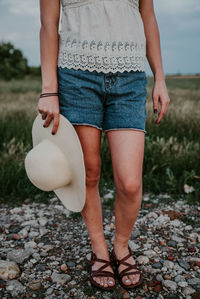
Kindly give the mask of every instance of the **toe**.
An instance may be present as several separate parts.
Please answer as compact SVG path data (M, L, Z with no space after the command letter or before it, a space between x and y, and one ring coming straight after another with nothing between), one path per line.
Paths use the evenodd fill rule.
M100 277L96 277L96 282L99 284L101 284L101 280Z
M137 274L133 275L132 276L132 281L134 284L138 282L139 280L139 275Z
M108 286L107 279L105 276L104 281L104 287L107 287Z
M124 284L129 285L131 284L131 281L128 275L126 276L124 276L123 279L122 279Z
M114 284L114 279L112 278L108 278L108 284L109 286L113 286Z

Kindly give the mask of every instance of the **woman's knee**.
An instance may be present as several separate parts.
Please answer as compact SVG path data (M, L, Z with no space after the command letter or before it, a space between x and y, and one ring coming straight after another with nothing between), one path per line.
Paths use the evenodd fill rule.
M86 186L89 187L95 187L99 183L101 171L101 158L99 157L97 157L93 159L88 161L87 162L85 166L86 172Z
M142 180L138 179L133 180L135 179L124 178L124 179L119 180L117 184L116 185L116 189L118 194L125 197L126 199L130 199L134 198L134 197L140 190L142 182Z

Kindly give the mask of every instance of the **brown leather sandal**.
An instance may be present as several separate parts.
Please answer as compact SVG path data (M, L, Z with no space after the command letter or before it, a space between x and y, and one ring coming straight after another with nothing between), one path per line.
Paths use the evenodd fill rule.
M92 284L99 288L106 290L112 290L115 286L115 281L113 285L114 286L109 286L105 287L102 285L96 282L93 278L95 276L111 277L115 278L114 273L104 270L105 271L101 271L108 266L111 266L111 261L109 261L102 259L97 258L96 254L93 251L91 254L91 258L90 262L91 266L90 275L90 280ZM100 267L100 268L96 270L92 270L92 265L96 262L101 262L105 264Z
M132 289L142 284L143 280L141 274L141 272L136 264L133 265L127 262L124 261L133 255L130 247L128 244L129 254L122 258L123 259L118 260L115 254L114 249L112 249L111 254L111 259L113 264L116 268L116 274L119 281L122 287L128 289ZM138 274L136 273L140 274L140 278L138 282L134 284L127 285L123 283L122 278L127 275L132 274ZM120 264L122 264L128 266L127 268L123 270L119 273L118 269L119 269ZM127 272L131 269L138 269L135 271Z

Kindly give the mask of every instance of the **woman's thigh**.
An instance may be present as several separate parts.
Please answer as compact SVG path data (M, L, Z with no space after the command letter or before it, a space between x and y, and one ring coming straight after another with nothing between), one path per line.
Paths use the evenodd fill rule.
M116 189L121 190L126 190L134 193L140 186L142 182L142 174L143 164L144 148L145 134L144 132L132 129L120 129L118 130L111 130L106 132L111 155L113 170L114 181L116 186Z
M100 178L101 164L100 147L101 149L101 137L102 131L98 129L88 125L74 125L74 127L78 135L82 148L86 173L86 181L87 185L91 185L96 184Z

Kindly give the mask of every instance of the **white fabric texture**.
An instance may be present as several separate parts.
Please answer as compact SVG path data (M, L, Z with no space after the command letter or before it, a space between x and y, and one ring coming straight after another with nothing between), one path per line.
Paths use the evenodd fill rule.
M146 40L142 18L139 9L139 0L61 0L62 9L61 22L61 27L59 31L59 41L58 66L63 67L78 69L108 73L109 72L121 72L133 70L136 71L145 71L146 47Z

